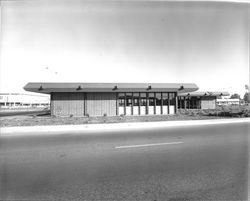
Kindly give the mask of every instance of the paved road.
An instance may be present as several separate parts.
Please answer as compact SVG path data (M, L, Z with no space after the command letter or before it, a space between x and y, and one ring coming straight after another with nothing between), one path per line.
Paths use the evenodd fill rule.
M19 200L23 199L30 200L127 200L159 201L161 200L176 201L211 200L247 200L248 160L249 136L250 126L246 122L236 124L229 124L157 129L140 130L121 132L116 131L99 133L79 134L69 134L45 136L12 136L0 138L0 200Z

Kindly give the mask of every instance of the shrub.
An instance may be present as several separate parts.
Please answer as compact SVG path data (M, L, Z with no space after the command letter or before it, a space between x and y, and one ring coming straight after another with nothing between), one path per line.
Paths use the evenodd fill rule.
M185 110L183 109L178 109L179 114L185 114Z
M119 120L124 120L124 114L121 114L118 119Z
M88 117L89 119L90 116L87 112L86 117Z
M107 117L107 113L104 113L103 116L106 117Z
M243 115L246 117L250 117L250 110L244 110Z
M73 114L70 114L70 118L74 117L73 116Z
M191 111L190 114L190 116L195 116L197 114L193 111Z
M207 114L207 112L203 110L200 110L199 113L199 115L204 116L208 115Z

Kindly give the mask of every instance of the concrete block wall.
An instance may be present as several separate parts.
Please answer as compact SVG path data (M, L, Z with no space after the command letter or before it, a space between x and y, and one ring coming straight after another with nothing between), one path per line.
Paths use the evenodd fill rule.
M64 117L65 116L70 116L72 115L77 117L82 116L84 116L84 93L52 93L51 96L51 113L52 115Z
M107 114L109 116L115 116L116 114L116 93L108 93L105 92L101 93L87 93L86 96L86 114L88 114L91 116L102 116L105 114Z

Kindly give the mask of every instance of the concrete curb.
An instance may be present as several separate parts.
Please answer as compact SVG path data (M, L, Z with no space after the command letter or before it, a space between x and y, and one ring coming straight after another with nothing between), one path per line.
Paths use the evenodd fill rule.
M172 121L150 122L142 122L122 123L100 124L95 124L73 125L64 125L42 126L36 126L14 127L6 127L0 128L0 136L24 135L35 135L39 133L48 134L64 134L69 132L72 133L77 133L82 132L80 133L93 132L99 132L120 130L137 129L161 128L173 127L190 126L212 125L217 124L221 124L244 123L250 123L250 118L237 118L233 119L224 119L202 120L196 120L176 121Z

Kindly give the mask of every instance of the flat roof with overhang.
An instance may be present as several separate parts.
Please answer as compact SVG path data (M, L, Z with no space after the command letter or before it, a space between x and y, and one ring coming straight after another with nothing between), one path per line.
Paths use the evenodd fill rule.
M213 91L197 91L193 92L183 93L179 92L178 95L179 96L188 96L193 97L198 96L196 97L201 96L227 96L231 95L229 93L224 91L223 92L215 91L217 92Z
M55 92L162 92L166 91L171 92L176 92L176 91L184 93L192 92L198 90L198 86L196 84L192 83L58 83L32 82L27 84L24 88L27 91L49 94Z

